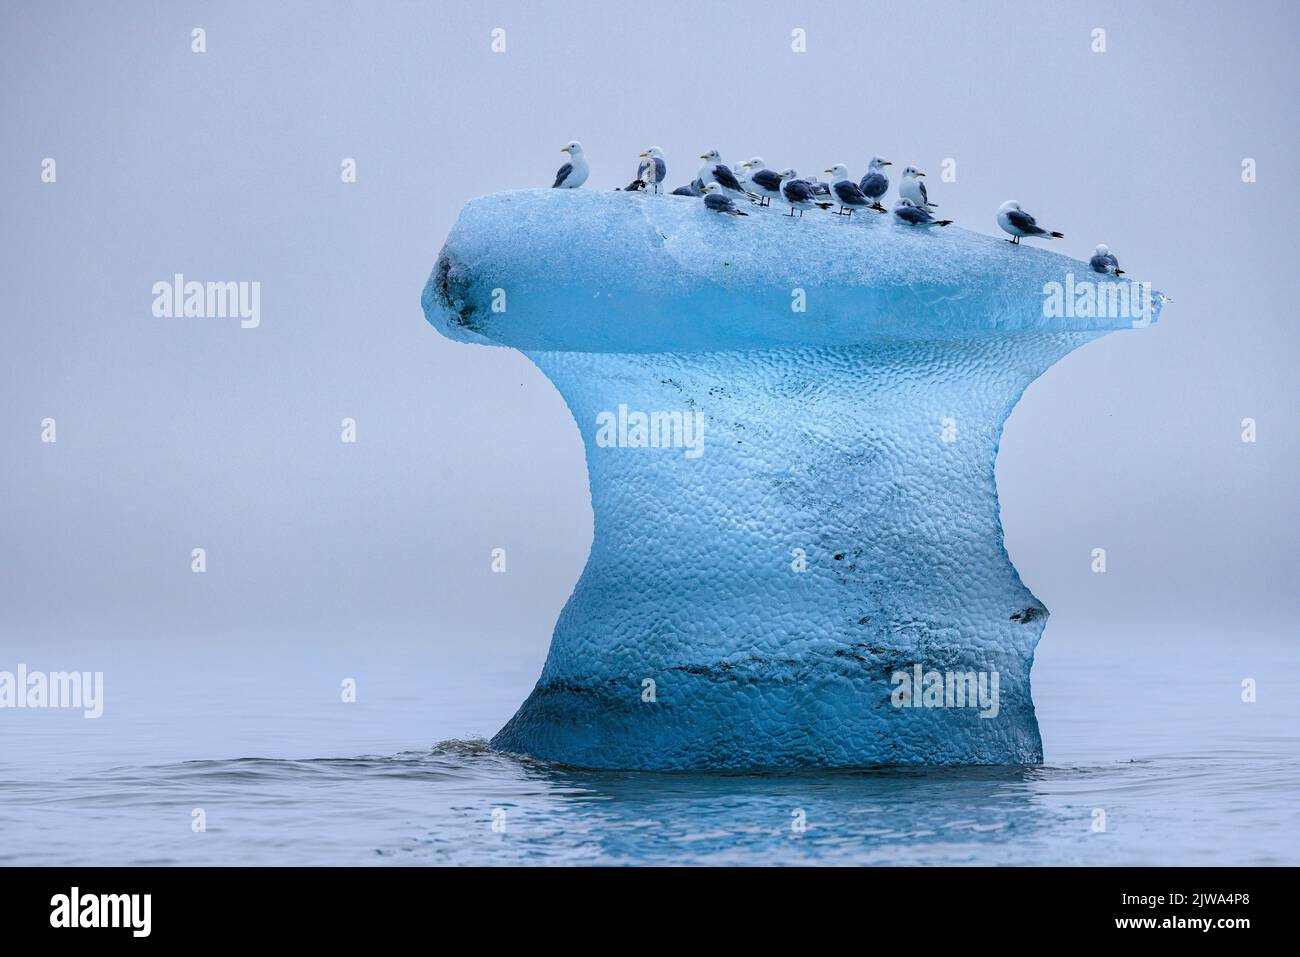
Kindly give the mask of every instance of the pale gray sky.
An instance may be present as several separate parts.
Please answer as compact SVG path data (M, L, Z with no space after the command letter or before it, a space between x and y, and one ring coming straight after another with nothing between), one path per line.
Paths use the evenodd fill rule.
M873 153L927 169L944 216L992 235L998 203L1013 197L1068 236L1057 249L1082 258L1106 241L1129 272L1173 296L1158 328L1112 335L1073 354L1031 387L1007 425L998 471L1008 547L1025 581L1061 621L1144 629L1153 641L1175 640L1184 624L1293 631L1296 620L1296 274L1291 236L1297 211L1294 41L1299 14L1293 3L987 4L914 2L859 8L841 3L665 3L650 17L600 4L446 3L4 4L0 14L0 198L5 306L0 323L0 648L5 663L45 660L66 642L176 653L203 642L322 655L336 646L440 655L544 654L553 623L586 558L591 522L579 436L557 393L521 355L449 342L425 324L419 292L460 207L476 194L551 182L564 142L580 138L593 167L590 189L625 185L646 145L665 148L671 186L688 180L705 148L813 171L842 160L858 173ZM262 283L261 324L154 318L150 287L174 275ZM489 550L509 547L510 574L490 574ZM1106 546L1111 572L1093 576L1088 553ZM190 574L192 547L208 548L208 574ZM358 420L358 444L339 443L343 416ZM42 418L58 420L58 444L40 443ZM1241 443L1240 421L1258 420L1259 442ZM358 182L339 181L344 157L357 159ZM57 160L57 183L41 183L42 158ZM207 53L191 53L192 28L206 29ZM957 182L937 181L943 159L956 160ZM506 29L506 53L490 52L492 28ZM1245 157L1258 161L1258 183L1241 182ZM792 29L807 30L807 53L791 51ZM1107 52L1092 53L1093 28L1106 29Z

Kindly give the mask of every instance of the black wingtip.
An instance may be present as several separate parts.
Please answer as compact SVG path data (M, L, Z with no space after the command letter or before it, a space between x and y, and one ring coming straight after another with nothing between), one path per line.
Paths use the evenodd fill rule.
M1063 233L1053 231L1049 234L1053 238L1065 238Z

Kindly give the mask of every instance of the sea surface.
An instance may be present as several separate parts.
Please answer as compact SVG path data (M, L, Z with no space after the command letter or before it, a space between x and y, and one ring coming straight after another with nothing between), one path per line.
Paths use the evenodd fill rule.
M95 721L67 711L0 710L0 864L351 865L736 864L919 865L1296 865L1300 860L1300 647L1292 634L1092 635L1063 631L1053 621L1039 650L1032 679L1047 760L1035 767L877 768L789 773L662 774L579 770L493 752L486 742L534 681L544 649L483 659L464 654L453 664L422 654L361 669L356 703L339 700L341 664L213 655L200 668L184 653L111 664L105 674L105 716ZM1256 701L1242 701L1242 680L1255 680Z

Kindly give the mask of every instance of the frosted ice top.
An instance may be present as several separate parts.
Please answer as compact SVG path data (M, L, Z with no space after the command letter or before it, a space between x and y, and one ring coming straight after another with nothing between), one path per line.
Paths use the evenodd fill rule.
M423 304L430 321L449 338L525 349L594 352L712 351L849 345L889 339L950 339L1038 332L1101 331L1144 325L1157 318L1162 298L1146 289L1150 310L1142 313L1143 284L1093 273L1086 263L1032 246L1013 247L1003 240L960 228L920 229L897 223L892 216L862 211L847 219L814 210L799 220L784 215L784 206L746 207L747 217L721 217L693 198L610 191L533 189L492 194L466 204L424 291Z

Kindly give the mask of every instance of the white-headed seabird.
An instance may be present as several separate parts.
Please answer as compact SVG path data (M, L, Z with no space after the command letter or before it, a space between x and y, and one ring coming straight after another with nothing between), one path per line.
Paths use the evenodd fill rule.
M735 216L746 216L749 214L738 209L732 199L723 192L723 188L716 182L705 183L703 201L706 208L715 212Z
M736 199L743 197L758 200L758 196L749 192L741 183L730 168L722 162L720 154L717 150L712 150L700 156L706 163L700 168L699 179L705 184L712 181L718 183L722 189Z
M926 208L938 208L936 204L930 202L925 184L919 179L926 175L913 167L909 166L904 169L899 186L899 197L909 199L914 206Z
M1100 244L1096 246L1094 255L1090 258L1090 266L1094 272L1117 276L1125 274L1123 270L1119 268L1118 260L1109 250L1105 244Z
M660 185L666 177L666 163L662 152L659 147L652 146L646 151L639 154L641 158L638 168L637 179L625 189L629 191L639 189L653 188L654 193L660 193Z
M868 171L859 183L859 187L872 203L874 208L881 212L885 212L885 208L879 203L888 190L889 179L883 168L892 164L888 161L878 156L874 156L869 163Z
M935 220L927 209L915 205L910 199L903 197L898 200L893 211L895 217L901 222L911 226L926 227L945 226L951 224L952 220Z
M776 172L763 166L761 158L756 158L750 161L751 168L748 184L750 190L761 197L760 201L761 205L769 206L772 200L781 198L780 186L783 178L793 178L797 175L793 169L788 169L781 173Z
M835 214L850 216L857 209L873 208L873 201L867 197L858 184L849 179L848 168L842 164L838 164L824 171L831 174L830 183L831 195L840 205L840 211Z
M997 219L999 226L1013 237L1009 242L1019 244L1021 237L1065 238L1062 233L1046 230L1038 225L1033 216L1021 210L1019 202L1010 200L1003 203L998 210Z
M563 164L557 172L555 181L552 188L563 188L572 189L581 187L585 182L589 174L589 166L583 154L583 148L579 142L573 141L566 145L561 152L570 154L570 161Z
M783 200L791 207L789 215L793 216L797 208L801 219L805 210L815 207L826 209L831 209L836 203L818 200L812 184L806 180L795 177L782 179L780 189Z

